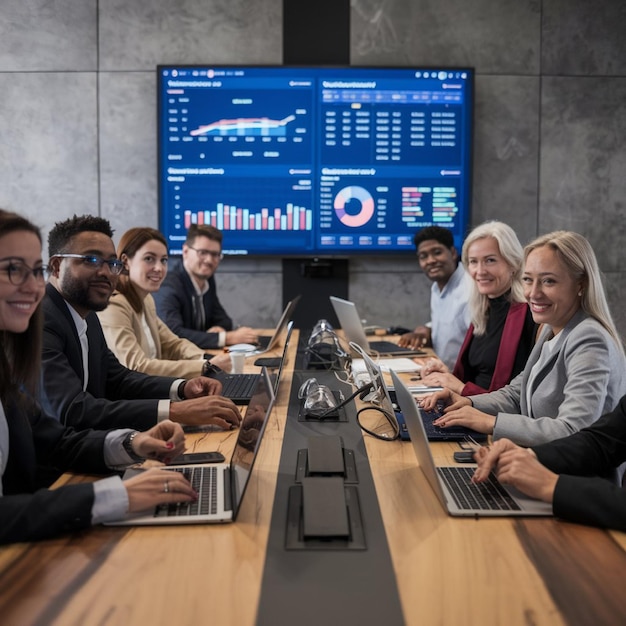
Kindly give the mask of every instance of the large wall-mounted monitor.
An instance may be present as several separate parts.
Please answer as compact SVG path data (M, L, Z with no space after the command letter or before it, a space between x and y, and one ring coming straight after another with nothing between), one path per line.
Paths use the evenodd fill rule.
M158 66L158 147L159 223L173 254L180 253L189 224L210 223L223 230L225 254L293 256L340 256L414 253L413 234L422 227L435 224L451 228L459 249L469 224L473 103L473 72L471 68L301 67L277 66Z

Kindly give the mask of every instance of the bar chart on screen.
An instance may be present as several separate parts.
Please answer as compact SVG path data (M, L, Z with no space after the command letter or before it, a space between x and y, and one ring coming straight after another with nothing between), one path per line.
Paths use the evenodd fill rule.
M232 230L272 230L280 231L303 230L312 230L312 211L304 207L288 203L283 207L263 207L257 210L253 210L239 206L220 202L216 204L215 209L195 212L191 211L184 211L184 223L186 230L192 224L209 224L225 231Z

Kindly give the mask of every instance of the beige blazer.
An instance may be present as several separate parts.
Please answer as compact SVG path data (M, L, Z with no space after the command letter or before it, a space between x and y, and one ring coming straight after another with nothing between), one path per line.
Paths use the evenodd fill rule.
M144 309L146 320L156 347L157 358L147 357L148 344L140 315L135 312L125 296L116 291L111 298L108 307L98 314L107 343L120 362L129 369L153 375L172 376L180 378L190 378L200 375L203 363L204 351L191 342L176 335L158 318L153 298L149 293L144 300Z

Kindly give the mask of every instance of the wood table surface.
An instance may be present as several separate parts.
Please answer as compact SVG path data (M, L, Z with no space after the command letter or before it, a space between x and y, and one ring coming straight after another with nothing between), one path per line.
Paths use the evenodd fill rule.
M248 626L255 623L292 376L291 367L284 370L275 407L269 420L237 522L219 525L119 528L101 527L47 541L0 546L0 623L4 626L51 625L193 625L204 624ZM626 596L621 589L626 568L626 535L572 524L554 519L494 519L452 518L443 511L419 468L410 443L398 441L387 442L364 436L407 625L492 625L626 624ZM208 432L187 435L189 451L221 450L228 459L237 432ZM449 463L457 443L432 444L437 463ZM94 477L64 475L59 483L90 480ZM297 333L290 344L290 367L295 362Z

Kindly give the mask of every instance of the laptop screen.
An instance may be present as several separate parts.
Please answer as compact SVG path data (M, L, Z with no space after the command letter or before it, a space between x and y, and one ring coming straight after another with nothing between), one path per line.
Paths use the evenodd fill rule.
M369 350L369 344L360 318L354 303L334 296L330 296L331 303L339 321L341 327L349 341L357 344Z
M270 350L280 345L282 337L287 329L287 327L293 316L293 314L301 296L298 295L288 302L282 314L275 331L268 344L267 349Z
M235 518L242 500L266 424L272 409L274 398L273 388L266 367L262 371L262 375L257 384L240 426L236 443L230 463L233 513L233 518Z
M393 403L383 376L382 370L365 351L362 347L352 341L350 344L351 348L363 358L365 366L371 381L374 385L373 391L376 395L376 399L384 408L393 414L394 410Z

